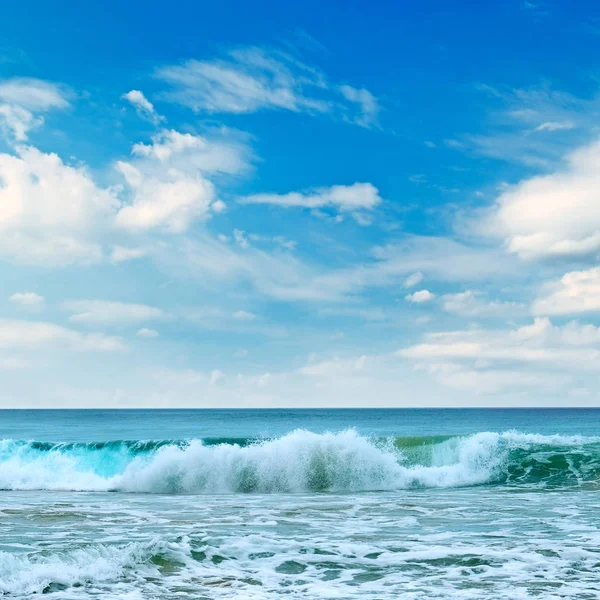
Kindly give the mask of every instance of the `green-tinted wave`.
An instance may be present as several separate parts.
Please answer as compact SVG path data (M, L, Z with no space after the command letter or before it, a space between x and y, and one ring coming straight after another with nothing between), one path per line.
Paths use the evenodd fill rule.
M455 487L475 485L505 485L545 487L595 485L600 478L600 438L529 435L515 432L496 433L484 432L468 436L429 436L366 438L350 430L338 433L317 434L306 431L296 431L276 439L215 437L201 440L128 440L72 443L8 440L0 441L0 489L53 489L167 493L221 493L390 490L426 487Z

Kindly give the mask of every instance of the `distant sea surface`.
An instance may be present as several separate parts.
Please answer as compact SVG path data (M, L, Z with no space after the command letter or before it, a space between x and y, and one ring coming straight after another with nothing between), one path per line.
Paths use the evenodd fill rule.
M0 595L21 600L40 594L56 600L84 599L317 599L598 599L600 593L600 409L376 409L309 410L0 410Z

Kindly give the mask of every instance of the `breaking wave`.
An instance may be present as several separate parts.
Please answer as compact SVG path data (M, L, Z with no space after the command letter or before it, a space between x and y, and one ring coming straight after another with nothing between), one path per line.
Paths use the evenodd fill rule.
M12 440L0 441L0 490L54 490L165 493L212 493L341 492L391 490L425 487L444 488L500 483L533 486L572 486L595 482L600 475L600 438L553 436L507 432L501 433L483 432L464 437L366 438L351 430L335 433L318 434L303 430L298 430L276 439L216 439L181 441L123 441L68 444Z
M0 596L4 594L26 596L60 592L68 588L81 586L109 584L129 576L156 577L161 575L160 569L167 564L183 564L189 560L190 553L189 542L185 540L170 543L158 540L146 543L136 542L121 546L98 544L55 553L15 554L0 552Z

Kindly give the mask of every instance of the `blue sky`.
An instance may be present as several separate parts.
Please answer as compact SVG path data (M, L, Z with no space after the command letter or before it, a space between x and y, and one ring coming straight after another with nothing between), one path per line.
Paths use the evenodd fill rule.
M600 358L600 183L599 80L600 10L592 3L534 2L320 3L131 3L104 2L101 7L66 1L7 3L0 8L0 373L3 382L0 407L187 406L192 407L597 405Z

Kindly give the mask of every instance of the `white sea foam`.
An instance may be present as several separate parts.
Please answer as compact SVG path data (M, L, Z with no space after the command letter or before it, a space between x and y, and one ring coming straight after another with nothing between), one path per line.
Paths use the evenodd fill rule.
M148 577L160 575L159 571L150 560L155 555L168 553L181 554L182 550L175 546L156 541L148 543L132 543L124 546L92 545L83 548L52 554L37 553L33 555L0 552L0 593L23 596L59 590L63 588L91 584L97 585L106 582L111 583L117 581L129 571L135 571L137 575Z
M361 436L353 430L336 433L317 434L299 429L280 438L244 446L233 444L206 445L198 439L185 445L164 445L150 452L126 455L122 448L55 447L41 450L34 445L5 441L0 444L0 488L14 490L41 490L108 491L157 493L204 493L398 490L414 487L459 487L499 481L506 477L512 452L560 449L574 450L598 442L592 438L532 435L513 432L498 433L484 432L428 445L429 460L416 463L394 445L394 440L375 441Z

